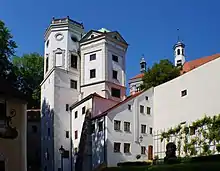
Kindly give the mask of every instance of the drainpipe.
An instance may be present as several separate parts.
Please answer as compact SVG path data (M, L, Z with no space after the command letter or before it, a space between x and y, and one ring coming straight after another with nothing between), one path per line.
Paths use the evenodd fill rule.
M104 161L106 164L107 166L107 158L106 160L107 156L106 157L107 153L106 140L106 116L104 116Z
M70 165L70 170L73 171L73 150L72 135L72 112L71 111L73 110L69 109L70 119L70 158L71 162L70 160L71 167Z

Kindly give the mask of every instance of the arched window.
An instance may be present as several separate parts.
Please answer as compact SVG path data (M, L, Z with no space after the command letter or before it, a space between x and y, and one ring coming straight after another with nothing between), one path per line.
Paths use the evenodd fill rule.
M182 55L184 55L184 49L182 49Z
M177 49L177 55L180 55L180 49Z

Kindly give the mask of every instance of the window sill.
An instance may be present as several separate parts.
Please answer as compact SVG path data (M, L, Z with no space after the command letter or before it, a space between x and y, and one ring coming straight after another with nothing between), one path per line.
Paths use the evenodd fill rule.
M131 134L133 132L129 131L125 131L123 132Z
M119 152L114 151L114 153L118 153L119 154L120 153L121 154L120 150Z
M122 130L114 130L117 132L122 132Z
M128 156L128 155L132 155L131 152L126 152L128 153L123 153Z

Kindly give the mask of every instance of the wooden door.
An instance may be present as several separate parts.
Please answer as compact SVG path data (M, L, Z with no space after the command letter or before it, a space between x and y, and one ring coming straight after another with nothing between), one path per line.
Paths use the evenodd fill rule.
M148 160L153 160L153 147L154 146L150 145L148 147Z

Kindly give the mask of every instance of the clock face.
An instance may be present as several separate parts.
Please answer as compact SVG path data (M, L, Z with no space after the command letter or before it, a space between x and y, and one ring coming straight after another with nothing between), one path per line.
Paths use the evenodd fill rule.
M62 33L57 33L55 36L55 37L57 41L61 41L64 37Z

